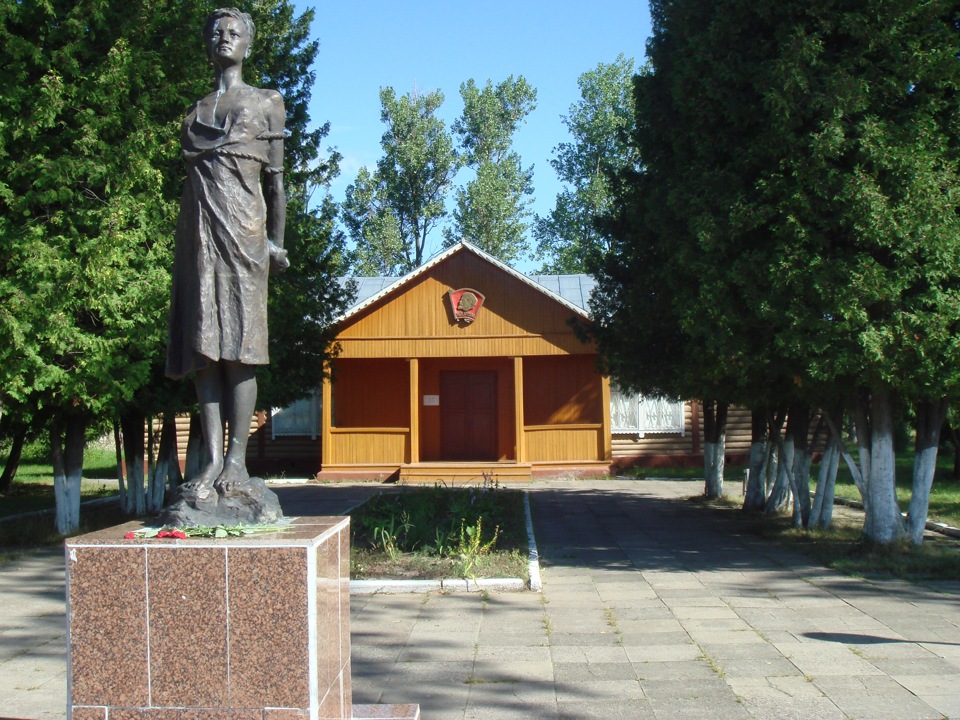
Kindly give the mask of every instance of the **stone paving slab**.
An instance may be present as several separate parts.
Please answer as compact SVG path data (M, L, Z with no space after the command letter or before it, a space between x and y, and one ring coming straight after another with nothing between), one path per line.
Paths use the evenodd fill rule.
M700 483L618 480L536 482L530 487L535 530L542 560L543 592L352 596L353 694L356 703L420 703L424 720L537 718L732 719L960 718L960 583L916 584L903 581L865 581L840 575L752 537L730 536L728 527L683 498L701 492ZM0 716L60 720L65 717L66 676L62 553L42 553L0 569ZM314 486L282 489L284 502L297 504L296 514L329 514L323 493L341 507L379 490L369 487Z

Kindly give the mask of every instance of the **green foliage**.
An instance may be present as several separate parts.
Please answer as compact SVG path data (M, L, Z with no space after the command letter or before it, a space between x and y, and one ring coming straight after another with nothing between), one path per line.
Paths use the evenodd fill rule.
M735 399L752 404L789 397L799 385L807 401L833 396L844 387L893 387L903 397L938 397L957 389L957 333L960 267L956 173L957 129L953 108L960 69L955 60L956 31L945 3L871 1L850 6L830 1L781 4L776 11L750 2L654 3L650 69L636 81L637 128L633 141L642 159L642 170L624 176L623 194L608 224L615 244L600 272L601 291L595 304L613 367L640 382L654 348L658 357L692 356L705 369L701 384L730 386ZM690 394L689 373L678 363L661 383ZM652 321L654 328L627 330Z
M449 577L451 573L461 577L473 577L491 572L500 577L525 576L527 542L522 493L487 485L482 488L416 488L377 496L351 513L352 538L352 571L355 576L377 576L381 572L392 576Z
M172 226L177 203L162 192L173 184L164 178L177 138L177 118L183 111L181 78L166 76L160 66L169 41L162 39L186 14L162 3L124 3L88 0L74 3L5 3L1 61L9 81L0 90L0 154L8 171L0 182L1 292L11 300L0 315L0 353L2 402L28 422L53 412L97 415L128 399L149 376L151 360L163 342L170 241L156 230Z
M503 518L522 517L522 494L514 491L467 488L451 488L435 487L379 495L351 514L355 542L361 546L368 543L389 553L421 551L442 556L457 556L463 553L488 552L491 548L505 549L526 547L526 540L520 528L501 532L500 525L516 527L516 523L509 523ZM493 533L483 530L484 520L496 528Z
M55 418L71 428L100 423L121 413L146 414L181 411L194 400L189 384L167 382L163 375L172 246L184 171L179 154L179 128L186 108L209 91L210 75L199 31L215 4L210 0L88 0L37 2L0 1L0 64L8 80L0 90L0 157L6 170L0 181L0 292L6 299L0 311L0 397L6 433L28 429L33 437ZM338 172L336 152L321 161L319 148L328 128L310 130L307 112L317 43L309 40L310 11L296 18L291 0L255 0L249 8L259 29L246 75L249 82L279 89L285 97L289 132L284 172L290 197L286 218L292 270L275 284L270 313L279 331L271 338L271 352L278 364L265 374L261 402L282 405L318 385L332 351L330 321L345 307L346 293L337 282L345 267L341 237L333 230L334 207L328 198L312 208L311 195ZM78 480L79 467L66 469ZM49 433L56 446L61 433Z
M628 138L635 127L633 89L634 60L621 54L611 64L599 63L594 70L583 73L578 80L581 98L563 119L573 139L558 146L550 163L565 188L557 197L555 206L546 217L537 217L534 229L539 255L544 261L543 273L584 273L608 246L594 219L611 211L614 198L613 177L627 169L639 169L639 154Z
M475 577L474 569L478 561L483 557L489 554L496 543L499 536L500 527L496 527L489 539L484 540L481 515L474 525L467 525L462 519L456 546L453 551L457 561L456 565L458 574L463 577Z
M523 169L519 154L511 151L513 137L528 114L535 109L536 91L522 76L515 79L511 77L495 86L489 80L483 88L478 88L472 79L460 86L460 93L464 103L463 115L452 125L460 143L463 163L475 172L475 177L456 193L456 208L453 213L454 225L445 230L445 244L449 246L461 240L467 240L508 264L526 255L526 218L530 215L528 198L532 193L532 168Z
M650 68L635 79L636 127L632 141L642 161L639 168L619 175L615 208L605 222L612 248L598 265L598 288L591 305L596 319L595 334L609 368L623 386L690 397L717 398L757 408L796 405L859 408L861 444L875 450L865 472L870 498L866 532L879 540L897 537L900 520L893 498L890 409L898 404L933 408L960 394L960 201L957 173L960 131L955 109L960 66L956 61L957 30L952 3L887 0L790 2L773 5L742 0L669 2L653 2L654 32L649 44Z
M398 275L422 265L428 236L445 215L444 200L460 164L451 139L443 121L435 115L445 99L440 91L421 94L415 91L398 97L394 89L387 87L380 90L381 118L387 127L380 142L384 153L374 174L365 169L348 189L342 209L344 223L357 246L355 266L360 274Z
M404 245L397 216L389 206L385 187L375 174L365 167L360 169L354 183L347 188L341 216L349 234L356 245L353 267L355 273L360 276L393 276L401 273L406 266L404 255Z
M536 92L523 77L511 77L495 86L490 81L481 89L471 79L460 87L465 109L452 128L460 147L455 149L453 137L436 114L445 99L440 91L423 94L414 92L398 97L393 87L381 89L382 121L388 126L380 143L384 153L374 172L363 167L347 190L340 217L355 246L352 268L356 274L393 276L406 273L424 263L428 236L446 216L445 201L458 171L465 166L473 170L474 178L457 191L452 226L444 229L446 247L464 238L506 262L516 261L526 253L525 235L532 187L532 168L523 169L519 156L511 151L513 135L535 106Z
M333 149L324 154L321 145L330 132L329 122L311 129L308 109L316 73L312 69L320 43L310 39L310 26L315 14L312 9L296 16L294 4L285 0L257 0L248 10L258 24L252 54L244 66L245 77L250 84L277 89L284 98L288 138L284 144L284 183L287 196L285 244L291 267L272 279L269 299L270 365L258 368L260 387L258 402L262 408L285 406L319 386L331 358L336 355L334 321L349 305L350 291L337 282L346 272L348 263L343 235L334 227L337 211L327 189L331 180L339 174L340 155Z
M30 418L34 409L109 414L119 404L134 402L152 412L172 388L158 394L164 348L173 232L184 175L178 152L179 125L186 107L206 92L211 78L198 34L213 2L88 0L72 3L5 3L2 63L10 80L1 91L0 155L10 170L0 182L0 235L3 239L1 290L11 301L0 314L3 403ZM274 311L286 333L279 333L271 350L283 363L287 397L319 383L318 371L305 378L293 368L323 368L329 334L323 330L345 301L335 279L343 270L331 203L310 209L311 193L337 173L337 153L319 163L319 146L328 128L309 130L307 113L317 42L309 40L310 11L297 18L288 0L259 0L250 8L259 29L246 76L250 82L278 88L285 97L290 138L287 144L288 231L293 270L278 282Z

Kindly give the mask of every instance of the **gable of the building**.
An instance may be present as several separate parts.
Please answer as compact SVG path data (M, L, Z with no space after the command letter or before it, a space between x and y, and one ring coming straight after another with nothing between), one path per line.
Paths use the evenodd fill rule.
M586 276L566 276L554 279L555 291L502 265L471 246L460 244L437 260L401 279L363 278L356 282L358 297L352 309L343 317L338 335L342 357L447 357L451 356L496 357L594 353L595 349L578 338L570 321L588 322L585 307L590 288ZM451 291L468 289L484 299L472 322L458 320L450 299Z

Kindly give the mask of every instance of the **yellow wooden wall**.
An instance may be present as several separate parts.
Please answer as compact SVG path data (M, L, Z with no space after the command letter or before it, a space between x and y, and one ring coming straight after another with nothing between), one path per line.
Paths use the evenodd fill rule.
M408 357L499 357L504 358L529 355L592 354L595 348L579 342L568 323L575 313L539 291L469 252L461 252L450 257L378 303L350 318L341 329L338 337L342 358ZM464 325L454 322L447 297L448 290L470 287L485 295L485 301L475 323Z
M361 465L389 464L398 466L409 461L409 430L405 428L381 428L335 428L331 430L330 438L331 442L328 464L333 465L345 464Z
M333 365L333 426L340 428L360 428L381 427L408 428L410 424L409 385L409 372L407 360L399 359L338 359Z
M604 460L604 436L602 424L578 424L554 426L529 426L525 428L525 437L527 452L527 461L535 463L542 463Z
M524 424L530 426L585 423L600 423L603 419L602 396L602 381L596 369L594 356L576 355L570 356L527 357L523 359L524 391Z

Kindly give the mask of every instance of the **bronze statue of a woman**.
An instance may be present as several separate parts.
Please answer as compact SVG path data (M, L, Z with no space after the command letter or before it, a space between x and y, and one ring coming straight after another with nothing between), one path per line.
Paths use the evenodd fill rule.
M204 440L211 462L183 487L183 493L201 499L234 496L249 480L245 457L249 431L257 396L254 366L268 363L267 292L269 270L282 270L288 265L283 245L286 206L283 183L284 104L279 92L251 87L242 80L242 66L256 32L250 16L232 7L213 11L204 28L204 41L216 74L214 91L189 109L182 126L182 152L188 167L176 234L166 373L175 379L194 373ZM224 421L228 429L228 445L224 454L223 444Z

